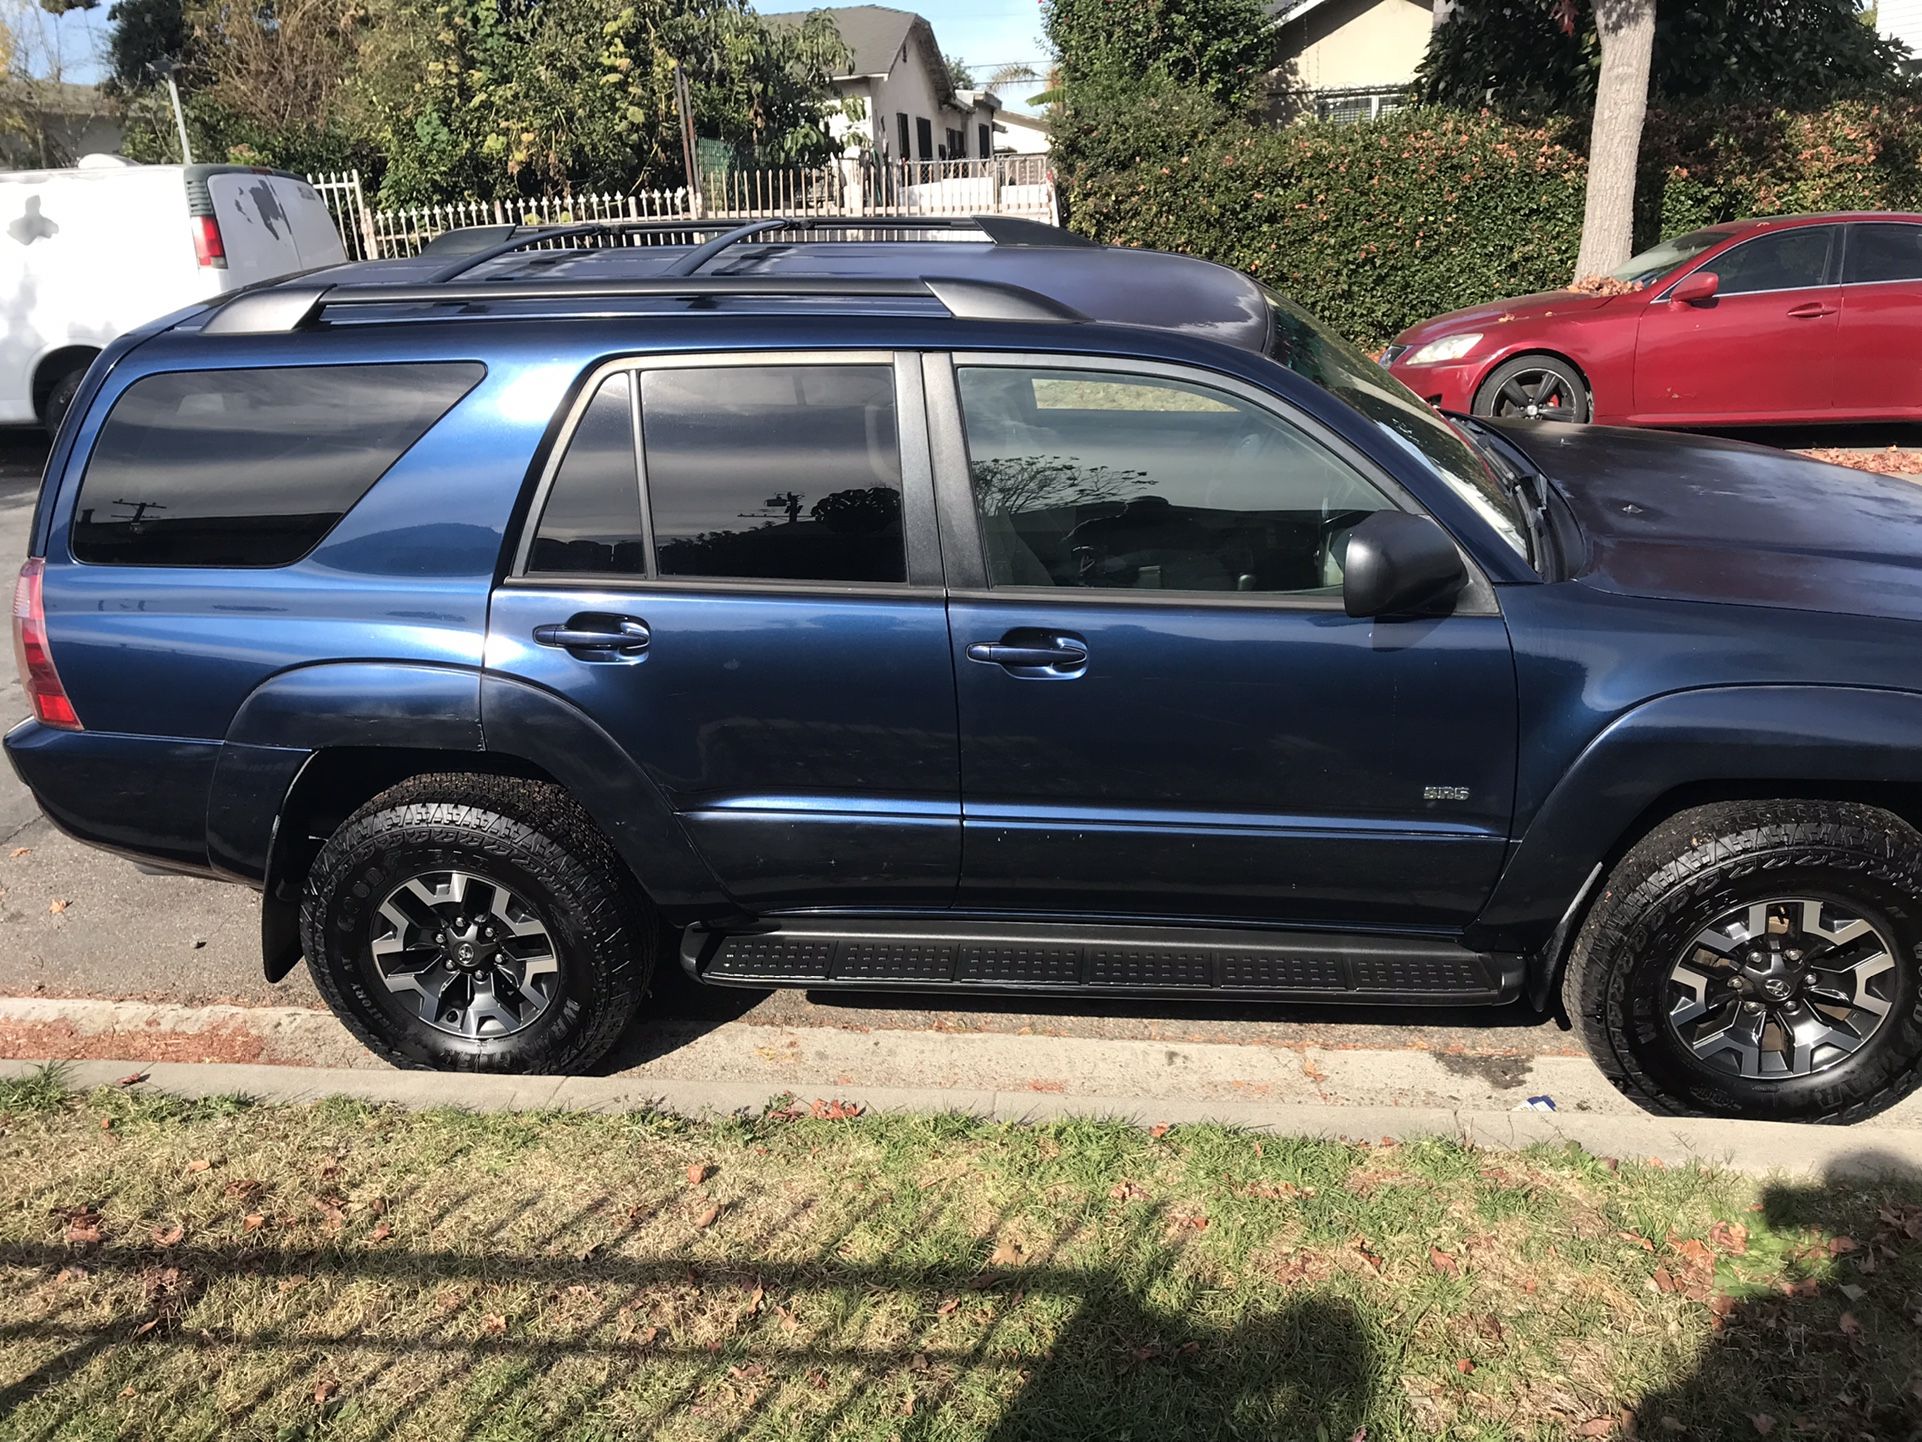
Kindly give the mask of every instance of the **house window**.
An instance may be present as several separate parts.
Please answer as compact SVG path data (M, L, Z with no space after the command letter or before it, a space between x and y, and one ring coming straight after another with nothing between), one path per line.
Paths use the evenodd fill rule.
M1345 124L1374 119L1400 108L1405 104L1405 92L1399 88L1323 90L1315 95L1315 115L1320 119L1338 124Z
M897 158L903 160L911 159L909 120L908 114L898 112L896 116L898 141Z
M979 157L984 159L992 157L991 127L985 123L977 126L978 150Z
M918 143L916 158L923 161L934 160L933 131L931 121L926 118L916 117L916 134Z
M946 158L953 159L964 159L967 155L964 130L950 128L946 132Z

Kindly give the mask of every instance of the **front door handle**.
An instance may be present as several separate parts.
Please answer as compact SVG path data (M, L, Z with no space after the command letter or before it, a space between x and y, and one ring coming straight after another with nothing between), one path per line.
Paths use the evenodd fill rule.
M1786 314L1789 318L1805 319L1826 317L1837 313L1836 309L1821 302L1808 302L1791 308Z
M601 652L624 656L640 655L651 642L651 632L646 623L638 618L622 616L578 615L563 623L544 624L534 628L533 638L538 644L555 647L577 654L581 652Z
M1029 632L1015 632L997 642L977 642L966 645L965 654L971 661L1002 666L1017 675L1065 677L1079 674L1085 667L1089 653L1086 643L1078 636Z

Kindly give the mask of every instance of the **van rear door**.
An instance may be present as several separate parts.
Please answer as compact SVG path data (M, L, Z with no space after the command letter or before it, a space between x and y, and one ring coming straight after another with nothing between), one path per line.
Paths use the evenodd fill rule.
M322 203L311 187L291 177L256 171L218 170L209 175L206 182L226 255L229 288L345 258Z

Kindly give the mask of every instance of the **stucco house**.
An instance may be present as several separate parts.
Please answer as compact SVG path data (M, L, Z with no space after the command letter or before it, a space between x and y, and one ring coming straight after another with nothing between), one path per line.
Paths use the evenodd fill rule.
M1276 41L1275 67L1270 76L1273 114L1277 120L1309 116L1338 121L1370 119L1402 105L1417 68L1425 53L1435 21L1434 0L1277 0L1269 8Z
M875 159L929 161L987 158L994 154L999 99L986 90L958 91L950 84L947 67L927 19L912 12L876 5L826 7L853 58L847 74L833 77L833 86L841 100L859 99L866 117L856 122L837 112L830 120L836 138L852 137L853 145ZM771 23L798 23L806 17L798 13L763 15Z
M1918 57L1922 57L1922 0L1878 0L1875 10L1876 28L1882 36L1902 42Z

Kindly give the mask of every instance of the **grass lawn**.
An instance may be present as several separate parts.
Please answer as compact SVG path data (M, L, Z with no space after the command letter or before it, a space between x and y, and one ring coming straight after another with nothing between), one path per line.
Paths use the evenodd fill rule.
M1442 1141L1371 1147L1195 1126L1152 1133L1106 1122L1017 1127L949 1117L840 1116L820 1106L701 1124L655 1115L409 1113L345 1103L292 1107L170 1100L133 1087L74 1097L46 1078L0 1088L0 1438L539 1438L1322 1439L1638 1437L1910 1438L1922 1435L1922 1186L1795 1185L1602 1160L1570 1148L1497 1155Z

